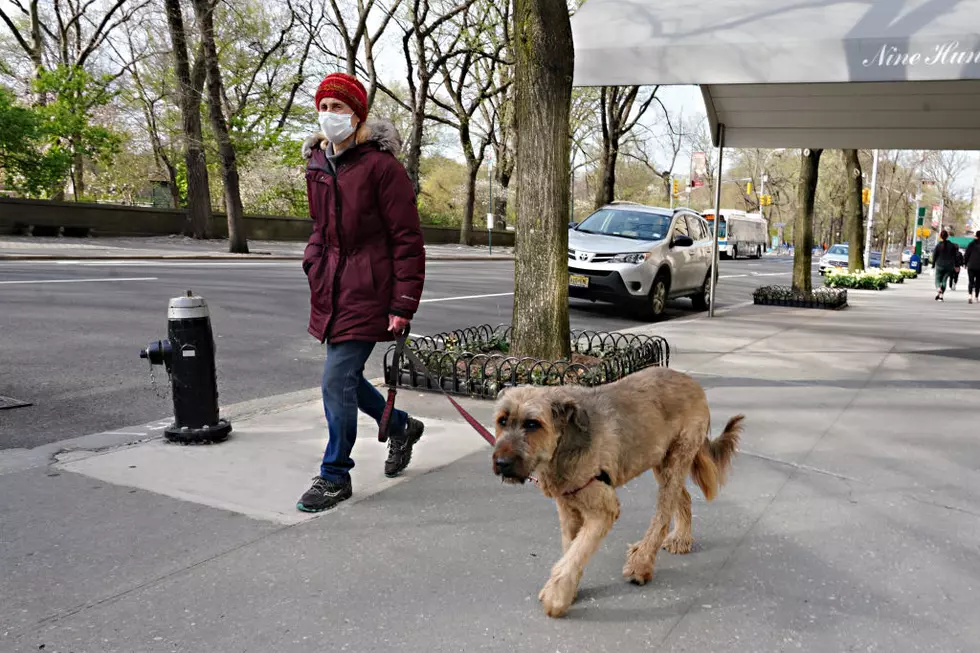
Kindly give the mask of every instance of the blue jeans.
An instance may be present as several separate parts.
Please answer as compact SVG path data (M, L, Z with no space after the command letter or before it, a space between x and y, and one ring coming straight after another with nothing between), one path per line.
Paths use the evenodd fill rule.
M355 465L350 455L356 439L358 408L380 423L387 400L362 376L365 364L375 346L373 342L348 341L326 346L327 353L321 387L324 409L329 435L320 470L320 476L336 483L345 483L349 481L349 472ZM389 433L403 432L407 425L407 413L396 409L392 414Z

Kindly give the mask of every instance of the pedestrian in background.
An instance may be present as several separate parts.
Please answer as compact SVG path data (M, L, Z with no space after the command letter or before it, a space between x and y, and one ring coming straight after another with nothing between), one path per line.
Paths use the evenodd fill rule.
M392 341L396 334L406 333L418 307L424 284L425 252L413 184L396 155L401 149L400 137L391 122L368 121L367 95L362 84L352 76L337 73L326 76L317 89L315 100L322 132L304 141L303 152L308 161L306 173L308 201L314 227L302 260L311 291L309 333L326 345L326 359L322 382L322 398L328 429L328 440L317 478L296 505L299 510L313 513L328 509L352 496L350 470L355 466L350 454L355 443L359 409L380 423L387 401L364 376L364 367L377 342ZM413 446L423 435L424 425L401 410L393 411L388 436L389 449L384 471L387 477L398 476L410 462Z
M954 291L959 280L961 269L964 263L964 256L958 246L955 255L955 265L953 273L950 280L950 289Z
M968 279L968 304L980 303L980 231L976 231L975 238L967 247L964 257L964 264L967 269Z
M934 250L932 258L932 266L935 271L935 280L937 291L936 300L943 301L947 283L953 275L956 265L956 255L959 251L958 246L948 240L948 232L944 229L939 235L940 241Z

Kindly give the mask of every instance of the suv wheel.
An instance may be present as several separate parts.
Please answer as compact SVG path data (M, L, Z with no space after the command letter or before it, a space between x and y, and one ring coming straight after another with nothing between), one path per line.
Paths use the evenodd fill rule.
M710 271L706 276L702 286L697 294L691 296L692 302L696 311L707 311L710 306L710 283L711 273Z
M666 275L662 272L658 274L653 283L648 298L647 305L643 311L644 317L652 321L660 319L665 311L669 290L669 283Z

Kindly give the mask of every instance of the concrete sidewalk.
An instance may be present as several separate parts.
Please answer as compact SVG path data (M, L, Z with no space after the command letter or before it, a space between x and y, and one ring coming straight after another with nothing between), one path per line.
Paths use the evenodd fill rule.
M695 550L688 556L659 555L653 583L634 588L619 577L627 546L648 528L657 486L648 474L621 490L622 516L585 572L577 602L564 620L548 620L535 597L561 550L555 506L534 488L502 486L489 471L489 449L440 396L403 391L398 401L431 426L407 475L393 482L380 474L384 449L365 421L355 453L354 500L315 518L293 512L293 504L314 473L324 436L319 406L311 402L238 420L231 440L213 447L178 447L156 442L58 456L52 464L0 475L0 511L0 651L92 652L221 651L816 651L976 651L980 631L973 609L980 597L980 448L976 445L980 383L980 306L968 306L962 289L935 303L928 278L877 293L850 293L851 308L840 312L744 307L720 317L656 325L644 330L668 336L674 367L693 372L707 388L716 430L736 411L747 414L746 433L728 484L712 504L693 489ZM476 417L489 424L490 404L467 400Z
M304 242L249 240L250 253L246 255L231 254L227 252L228 242L225 238L203 241L180 236L133 238L53 238L18 236L0 237L0 260L55 260L74 259L97 260L181 260L250 261L301 260L305 246ZM486 246L426 245L427 258L433 260L513 260L513 248L494 247L492 256Z

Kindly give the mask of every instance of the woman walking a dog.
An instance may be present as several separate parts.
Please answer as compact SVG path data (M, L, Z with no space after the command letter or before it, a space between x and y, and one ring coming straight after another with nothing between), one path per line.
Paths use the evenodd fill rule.
M305 142L307 193L314 227L302 260L311 293L309 333L326 345L326 359L322 382L322 398L329 436L318 476L296 504L300 511L319 512L330 508L352 496L350 471L355 465L350 455L356 439L358 409L380 423L387 402L363 374L365 365L377 342L389 341L406 330L418 306L424 283L425 257L422 233L412 183L395 155L402 148L399 136L391 123L368 120L367 96L363 85L350 75L330 74L320 84L314 98L322 131ZM388 436L389 449L384 471L389 478L400 474L410 462L413 446L421 437L425 426L398 409L392 414Z

